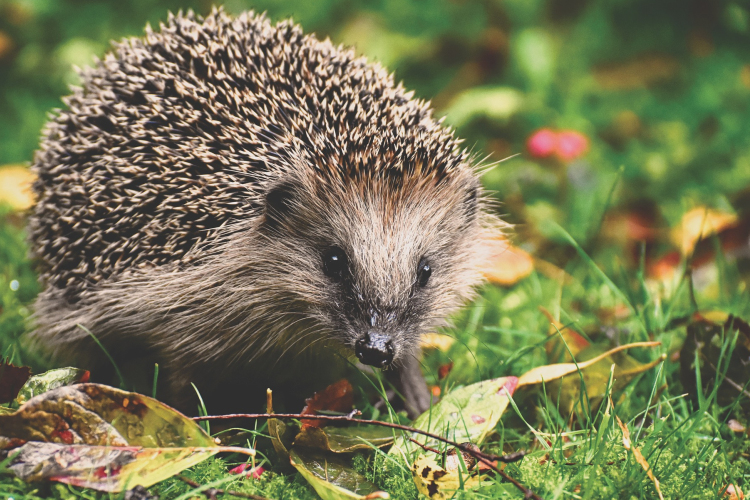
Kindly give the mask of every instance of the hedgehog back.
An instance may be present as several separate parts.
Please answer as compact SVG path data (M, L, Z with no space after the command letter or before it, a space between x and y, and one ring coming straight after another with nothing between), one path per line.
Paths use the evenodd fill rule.
M191 14L172 16L157 32L147 28L145 37L129 39L115 45L114 51L82 73L83 85L64 101L67 107L50 120L32 166L38 177L34 187L38 200L29 224L33 252L40 261L42 282L61 291L71 304L82 299L101 282L143 267L188 263L210 247L213 235L235 222L261 216L264 192L300 162L287 161L292 156L341 182L355 175L390 175L388 168L404 175L427 163L438 178L466 160L452 134L433 119L426 103L412 98L383 68L355 56L354 52L304 34L299 27L287 21L272 26L264 16L246 12L235 19L216 9L204 19Z

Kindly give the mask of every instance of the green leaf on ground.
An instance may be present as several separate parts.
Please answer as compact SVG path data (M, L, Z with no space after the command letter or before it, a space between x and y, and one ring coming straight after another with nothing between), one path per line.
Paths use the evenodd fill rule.
M301 446L339 453L347 453L362 449L361 450L384 447L394 442L393 431L387 427L368 425L364 426L343 427L305 428L295 437L294 446Z
M380 490L352 467L350 460L340 455L309 450L293 449L290 454L290 462L310 484L323 500L358 500L387 499L391 497Z
M72 367L67 367L52 370L36 375L31 376L26 382L20 390L16 398L17 404L22 404L34 397L57 388L78 383L87 382L90 376L89 371Z
M438 434L458 443L468 442L480 444L494 429L509 403L509 398L514 392L518 382L517 377L503 377L484 381L455 389L449 393L433 407L415 420L412 426L417 429ZM388 454L407 454L417 449L417 445L409 441L408 437L400 437ZM435 447L441 445L436 440L419 435L413 435L414 439L427 446Z

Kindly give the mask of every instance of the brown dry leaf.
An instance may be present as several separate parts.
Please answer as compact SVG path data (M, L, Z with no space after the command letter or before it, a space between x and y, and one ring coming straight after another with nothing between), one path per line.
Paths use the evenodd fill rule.
M672 251L654 260L649 262L647 266L647 275L649 278L661 281L668 281L674 278L675 274L678 270L682 261L682 256L680 252Z
M5 31L0 31L0 60L4 59L8 55L10 54L14 47L13 41L9 35Z
M561 363L542 366L531 369L518 378L517 386L531 385L558 379L567 375L584 369L616 353L626 349L640 347L654 347L662 344L660 342L650 341L648 342L638 342L616 347L605 352L589 360L577 363Z
M641 88L674 78L680 70L680 65L677 59L668 55L656 54L642 55L628 61L597 66L594 71L594 77L601 87L610 90L629 90Z
M342 379L337 382L330 385L322 391L317 392L310 398L306 399L306 405L300 414L307 415L315 415L319 410L323 410L339 412L349 412L353 406L353 389L349 381L345 379ZM326 421L320 420L304 419L302 423L302 428L315 427L323 427Z
M616 414L615 416L617 422L623 433L623 444L626 449L632 452L635 459L642 467L652 481L659 496L660 500L665 500L660 489L660 483L653 473L649 465L638 448L633 446L630 437L629 429L627 427ZM610 405L614 406L612 401L610 397Z
M744 492L738 487L730 483L727 487L722 489L723 497L728 497L727 500L744 500L745 498Z
M737 433L741 433L746 431L746 428L740 422L735 419L730 419L727 423L728 428L733 432Z
M484 272L485 276L491 283L502 286L511 286L531 274L534 268L534 263L532 258L528 253L521 249L513 246L505 239L498 239L493 242L489 266Z
M436 349L443 352L447 352L450 347L452 346L455 341L454 337L448 335L436 333L428 333L422 335L420 339L420 347L423 349Z
M692 254L696 244L702 239L718 233L728 228L737 222L737 216L734 214L723 212L705 207L698 207L689 211L683 215L680 225L672 230L671 238L674 244L678 246L681 250L683 255L688 255Z
M28 168L21 165L5 165L0 168L0 204L5 204L16 210L20 211L25 210L33 206L34 199L31 187L35 177Z

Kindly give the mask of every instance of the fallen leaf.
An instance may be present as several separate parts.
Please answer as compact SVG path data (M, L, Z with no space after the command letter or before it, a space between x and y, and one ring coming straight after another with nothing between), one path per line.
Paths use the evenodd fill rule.
M348 380L342 379L335 383L328 386L322 391L317 392L310 398L306 399L306 405L300 414L307 415L315 415L321 410L331 411L345 413L350 411L353 406L353 388ZM313 427L322 427L327 423L322 420L306 419L302 421L302 428Z
M1 360L0 365L0 404L8 403L12 401L16 398L20 391L31 375L31 369L26 366L19 367Z
M0 60L2 60L11 53L14 48L14 44L12 39L5 31L0 31Z
M560 411L570 412L574 410L586 412L594 409L606 394L612 368L614 364L614 379L612 391L616 392L622 389L637 375L651 369L664 361L667 355L663 355L648 363L642 363L621 351L605 357L581 370L581 376L574 374L548 382L548 393L557 394ZM577 357L579 364L585 360L602 354L603 348L597 345L593 345L581 351ZM586 397L582 399L580 395L585 388Z
M222 451L248 453L248 448L220 447L148 448L143 447L72 445L56 443L29 442L11 451L15 455L8 468L18 477L26 481L46 479L101 491L118 492L132 488L137 485L148 487L172 476Z
M352 467L350 461L340 455L332 454L309 450L301 450L295 449L290 452L290 462L315 490L318 495L324 500L363 500L386 499L390 498L389 494L380 490Z
M638 342L616 347L605 352L591 359L577 363L563 363L547 365L531 369L518 378L518 386L531 385L549 381L557 379L586 368L613 354L629 348L642 347L654 347L662 344L659 342Z
M653 483L660 499L661 500L665 500L660 489L660 484L658 480L655 476L648 463L638 448L632 445L629 430L617 415L615 415L616 420L623 433L623 444L626 449L632 452L635 459L641 466ZM610 399L610 405L614 406L613 404Z
M446 470L438 464L434 457L420 454L412 467L412 474L416 485L419 492L428 497L434 500L445 500L453 498L458 490L471 488L481 485L481 478L475 475L471 475L466 471L461 471L459 467L452 470Z
M449 335L436 333L426 333L421 336L420 341L420 347L423 349L436 349L445 353L452 346L455 341L455 338Z
M117 492L139 485L147 487L221 451L231 451L252 455L255 451L245 448L221 447L195 422L169 407L149 397L97 384L80 384L54 389L32 398L12 414L0 415L0 448L17 454L8 467L21 477L27 479L45 478L104 491Z
M495 379L487 380L452 390L435 405L416 419L411 426L417 429L435 433L453 441L461 443L466 442L481 444L488 435L492 433L509 403L509 398L515 390L518 378L514 377L503 377ZM401 454L407 456L419 446L409 441L409 437L400 437L389 451L390 455ZM434 447L439 445L436 441L421 435L414 435L413 438L423 445Z
M730 419L727 423L728 428L733 432L738 433L742 433L746 431L746 428L739 422L735 419Z
M199 425L170 407L146 396L98 384L80 384L58 388L35 397L24 404L13 414L0 416L0 448L5 448L1 438L10 437L31 441L54 442L68 444L159 447L215 446L213 439L201 429Z
M721 493L723 497L728 497L728 500L744 500L745 498L744 492L738 487L730 483L726 488L723 488Z
M671 238L674 244L680 248L683 255L691 255L697 243L701 240L718 233L736 223L737 219L737 215L703 207L698 207L689 211L683 215L679 226L673 229Z
M19 404L23 404L35 396L39 395L62 386L88 382L90 378L90 373L86 370L70 367L65 368L53 369L38 375L31 376L20 390L16 399Z
M317 428L313 427L303 428L294 439L293 445L315 448L336 453L348 453L358 450L378 448L392 444L394 440L393 431L387 427L371 425L360 425L362 426Z
M5 165L0 168L0 204L5 204L16 210L20 211L28 209L34 205L34 198L31 186L35 179L35 177L28 168L20 165Z
M448 375L452 369L454 365L452 361L450 362L442 365L438 367L438 379L441 380L445 379Z
M528 253L521 249L513 246L503 239L497 239L492 244L489 268L485 269L484 274L487 280L494 284L502 286L510 286L530 275L534 268L533 259Z
M673 251L665 254L649 263L647 267L647 277L661 281L668 281L673 279L681 264L683 258L679 251Z

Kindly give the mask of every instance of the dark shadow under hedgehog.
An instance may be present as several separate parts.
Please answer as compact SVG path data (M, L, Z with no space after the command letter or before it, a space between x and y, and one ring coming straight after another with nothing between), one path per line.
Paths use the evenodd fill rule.
M502 224L487 212L474 162L450 130L433 118L428 103L414 98L382 68L327 40L322 42L288 21L273 26L264 16L248 13L232 18L219 9L204 19L191 14L171 16L159 31L123 41L91 69L82 70L83 85L64 101L67 106L49 122L34 160L36 203L30 222L30 237L44 288L36 303L34 339L59 360L102 371L109 363L81 325L93 332L120 365L138 361L159 362L164 379L162 398L184 409L194 409L192 381L205 397L230 392L234 405L262 400L267 385L279 394L320 389L338 375L353 352L364 364L388 368L413 414L428 407L429 397L418 364L419 336L444 324L444 318L470 298L481 277L486 244Z

